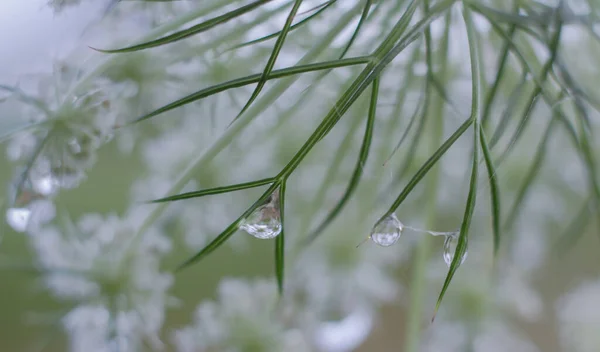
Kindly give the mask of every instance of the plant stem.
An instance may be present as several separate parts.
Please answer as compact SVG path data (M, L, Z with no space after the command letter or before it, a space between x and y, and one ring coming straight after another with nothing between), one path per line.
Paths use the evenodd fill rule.
M421 236L413 263L412 280L410 293L410 307L408 312L405 348L405 352L418 352L421 338L421 330L424 301L426 297L425 291L426 281L426 268L429 260L432 240L431 236ZM431 132L430 149L433 153L443 138L444 121L443 116L443 103L440 96L432 96L431 105L425 105L425 116L428 116L427 110L431 109ZM427 213L425 221L425 228L431 228L435 226L437 209L437 200L440 169L435 165L427 180L425 199L429 200L427 207ZM445 80L448 57L449 28L451 21L451 15L447 14L445 20L445 35L442 40L441 47L442 57L439 75L442 84ZM426 94L431 96L434 90L429 82L433 73L433 67L432 48L430 28L428 27L425 32L425 36L427 72ZM429 1L425 0L426 13L428 11Z
M235 137L244 130L246 126L263 111L297 80L300 76L292 76L292 77L279 81L272 89L248 109L247 113L243 116L234 124L205 151L199 151L198 155L181 174L167 193L167 195L178 194L181 190L198 171L208 163L227 146L228 146ZM362 6L356 5L353 9L347 12L329 32L322 37L321 41L316 44L297 64L300 65L309 63L319 56L322 51L329 47L334 38L343 30L350 21L362 8ZM149 214L134 235L134 243L139 241L148 228L157 220L167 207L169 203L161 203L154 208Z

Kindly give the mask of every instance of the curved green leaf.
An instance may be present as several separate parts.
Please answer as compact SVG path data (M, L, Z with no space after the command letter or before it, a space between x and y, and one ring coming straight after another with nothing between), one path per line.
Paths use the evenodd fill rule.
M330 0L313 8L318 9L315 13L309 16L295 24L290 27L289 32L299 28L323 12L338 0ZM246 42L236 45L225 50L225 51L229 51L237 49L269 40L278 37L282 31L278 31L268 35Z
M500 229L501 209L499 189L498 185L497 174L484 132L483 125L480 125L480 142L488 174L490 189L490 193L492 216L493 242L493 248L494 258L496 258L500 245Z
M215 94L231 89L240 87L259 82L262 76L261 74L256 74L239 78L212 86L198 91L159 108L132 121L131 123L136 123L150 118L171 110ZM316 71L325 69L350 66L369 63L371 60L371 56L360 57L338 60L327 61L319 63L300 65L272 71L267 79L275 79L307 72Z
M537 150L530 168L522 184L517 193L517 196L506 220L504 226L505 231L509 232L517 217L520 211L521 206L533 181L538 174L548 149L547 146L553 129L557 114L555 113L549 123L545 131L542 139L538 146Z
M149 203L153 203L168 202L187 199L201 197L205 196L218 194L231 192L245 189L257 187L269 184L275 182L275 178L268 178L264 179L258 180L245 183L241 183L232 185L219 187L196 191L188 192L176 195L166 197L150 201Z
M507 66L510 45L507 40L504 40L500 55L499 56L496 72L496 77L495 75L494 81L486 97L483 109L482 118L482 122L484 130L488 129L487 128L488 121L490 114L492 105L498 91L499 86L501 81L504 76L504 72ZM516 31L516 25L512 24L508 31L508 37L512 39ZM518 15L518 6L516 1L514 5L513 12ZM491 142L490 146L494 144Z
M264 203L279 186L278 182L270 186L256 202L251 206L239 217L234 221L221 233L206 246L201 250L177 267L176 271L181 270L203 259L223 244L237 231L240 224L245 218L252 214L254 210Z
M295 0L294 4L287 18L283 28L276 42L262 74L257 85L251 95L251 96L245 105L239 113L233 120L230 125L234 123L249 107L259 95L267 80L273 68L284 43L293 21L300 6L303 0Z
M379 80L377 77L373 82L369 111L362 144L358 159L351 178L342 198L338 202L321 223L307 238L307 244L315 240L325 229L339 214L353 194L357 187L361 178L369 153L370 145L371 145L376 113L376 109L379 91Z
M193 26L187 29L182 30L158 39L118 49L103 49L91 48L104 53L120 53L137 51L172 43L192 36L201 33L219 25L225 23L257 8L262 5L263 5L273 0L258 0L250 4L241 7L222 15Z
M423 178L428 172L466 130L473 124L473 119L469 118L448 138L420 168L406 185L384 216L383 216L377 221L381 221L394 212L406 198L414 188Z
M368 16L372 3L373 0L366 0L365 6L362 13L358 23L352 35L344 49L338 59L342 59L346 54L354 42L358 35L364 23Z
M448 272L437 301L432 321L435 317L444 296L467 250L468 234L475 206L477 195L478 167L479 161L479 140L481 112L481 83L482 79L478 49L478 40L471 15L470 9L463 7L463 15L467 31L469 46L471 66L472 84L472 107L470 120L473 120L473 147L472 166L469 191L466 204L464 215L459 234L457 246Z

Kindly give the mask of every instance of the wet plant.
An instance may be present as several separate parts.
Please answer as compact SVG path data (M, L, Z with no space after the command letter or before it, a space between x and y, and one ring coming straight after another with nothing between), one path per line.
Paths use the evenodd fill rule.
M33 264L7 258L7 267L31 270L41 277L51 295L70 304L59 320L69 335L71 350L128 351L165 348L162 331L168 309L177 304L168 290L189 270L210 270L212 259L260 240L272 244L272 280L220 279L217 301L202 300L191 325L173 332L170 345L181 351L353 350L367 338L380 305L396 301L399 287L392 274L407 261L411 266L403 350L429 350L424 324L444 324L432 320L444 305L460 308L478 324L465 324L465 342L456 350L479 350L477 337L497 329L502 301L486 302L490 289L471 286L458 274L481 256L484 281L524 284L507 266L505 257L518 247L527 218L536 216L527 200L541 193L538 185L554 181L551 194L559 202L584 204L563 234L555 236L558 244L573 244L597 213L600 197L595 140L599 104L587 75L594 75L567 55L572 45L564 33L583 34L591 47L580 54L588 61L598 57L597 6L585 0L579 9L570 2L443 0L357 0L107 1L96 27L109 41L91 37L82 49L91 59L74 55L54 65L52 74L38 79L34 87L0 84L0 106L19 106L19 124L0 132L15 171L6 196L6 223L16 231L26 233L33 252ZM101 160L103 150L113 147L142 161L145 171L137 173L120 215L85 214L66 205L62 197L77 192ZM563 190L556 183L561 170L547 170L568 160L581 170ZM135 35L111 35L111 27L126 23L130 14L138 14ZM364 333L345 334L345 320L359 319ZM80 1L50 1L56 11L72 10ZM441 263L444 277L428 278L427 267ZM481 300L463 310L460 302L476 296ZM342 349L340 339L355 342ZM425 293L438 287L435 299Z

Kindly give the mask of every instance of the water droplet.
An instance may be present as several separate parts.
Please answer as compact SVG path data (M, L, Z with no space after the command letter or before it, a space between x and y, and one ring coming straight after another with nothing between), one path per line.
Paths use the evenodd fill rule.
M9 225L17 232L25 232L28 226L29 221L31 216L31 211L27 208L9 208L6 213L6 220Z
M382 220L375 225L371 233L370 237L373 242L381 246L390 246L394 244L400 237L403 229L403 225L398 219L395 214L391 214L391 215Z
M450 235L447 235L444 242L444 249L443 256L444 260L449 268L452 263L458 242L458 238L459 232L455 232ZM468 254L466 247L465 251L462 257L459 265L462 265L466 259ZM465 240L466 242L466 237Z
M260 206L242 222L239 228L253 236L260 239L271 239L277 236L281 233L282 228L279 203L279 189L275 190L266 203Z

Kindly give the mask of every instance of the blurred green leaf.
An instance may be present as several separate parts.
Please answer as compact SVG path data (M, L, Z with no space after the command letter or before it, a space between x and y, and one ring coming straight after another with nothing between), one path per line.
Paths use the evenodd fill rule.
M245 77L239 78L215 85L201 90L163 106L149 113L135 119L132 123L140 122L168 111L182 106L203 98L222 92L229 89L236 88L259 82L263 74L255 74ZM332 68L343 67L369 63L372 57L366 56L339 60L326 61L319 63L300 65L272 71L267 79L275 79L307 72L322 70Z
M293 7L289 13L283 28L275 44L262 74L257 85L251 95L251 96L245 105L239 113L233 120L231 124L233 123L243 114L259 95L267 80L273 68L284 43L293 21L300 6L303 0L295 0Z
M119 49L104 49L92 48L95 50L105 53L122 53L142 50L168 44L184 39L211 29L219 25L227 22L253 10L273 0L257 0L257 1L241 7L222 15L203 22L184 30L178 31L174 33L155 40L153 40Z
M295 24L290 27L289 32L299 28L311 20L315 18L336 2L338 0L330 0L316 7L317 11L304 19ZM279 31L250 41L249 41L236 45L225 50L226 51L234 50L240 48L251 45L266 41L279 36L282 31Z
M307 238L307 244L315 240L325 229L339 214L353 194L359 183L363 173L364 167L366 164L372 139L373 132L376 115L376 109L379 91L379 80L377 77L373 82L370 103L362 145L357 162L348 185L342 197L321 223Z

